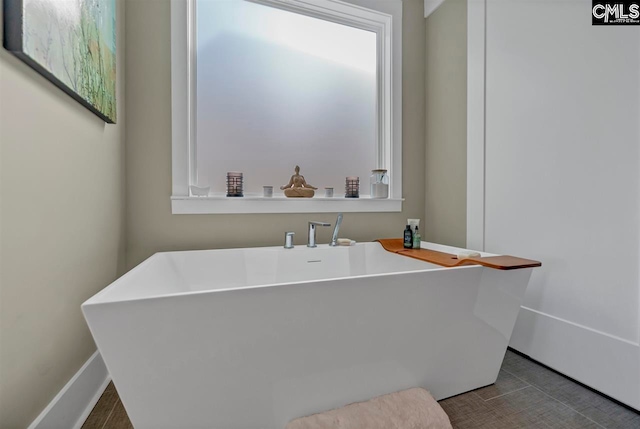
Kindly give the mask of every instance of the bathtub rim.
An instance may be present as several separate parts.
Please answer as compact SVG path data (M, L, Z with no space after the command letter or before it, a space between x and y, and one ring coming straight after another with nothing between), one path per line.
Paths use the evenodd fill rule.
M102 296L128 279L146 266L164 255L175 253L204 252L217 252L246 249L261 249L284 250L281 246L261 246L259 247L247 247L189 250L163 251L157 252L150 256L123 275L106 286L81 304L82 309L89 306L142 301L181 296L191 296L201 294L247 290L298 284L319 283L352 279L374 278L399 275L399 274L418 273L434 271L451 270L474 268L485 268L480 265L464 265L456 267L446 267L424 261L433 266L424 269L385 273L334 277L323 279L315 279L262 284L202 290L158 294L150 296L136 297L124 299L115 299L101 300ZM428 242L421 242L421 248L444 252L455 253L469 249L460 248ZM375 243L382 248L380 243L376 241L370 242L360 242L355 245ZM482 256L496 256L496 254L485 252L480 252ZM318 248L331 248L328 244L318 245ZM392 256L396 254L389 252Z
M153 300L207 294L222 292L244 291L285 286L298 285L302 285L340 281L352 279L381 278L409 274L457 270L462 269L490 269L479 265L466 265L457 267L440 267L421 270L414 270L398 272L377 274L368 274L364 275L335 277L324 279L316 279L257 285L205 290L170 293L161 294L150 296L113 300L108 300L102 301L98 299L101 293L98 293L80 305L83 308L91 306L115 304L120 303L149 301ZM95 297L97 302L92 302ZM105 289L112 285L110 283Z

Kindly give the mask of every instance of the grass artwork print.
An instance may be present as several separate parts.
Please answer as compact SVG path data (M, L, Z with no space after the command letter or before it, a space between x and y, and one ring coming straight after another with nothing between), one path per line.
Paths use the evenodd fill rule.
M116 0L4 0L4 47L13 53L108 123L115 123L116 119Z

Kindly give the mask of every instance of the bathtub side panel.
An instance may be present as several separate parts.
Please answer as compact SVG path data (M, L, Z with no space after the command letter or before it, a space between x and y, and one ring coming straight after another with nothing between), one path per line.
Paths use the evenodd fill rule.
M83 308L92 332L135 428L209 427L229 429L282 428L292 419L415 386L426 387L438 399L494 383L520 303L518 286L507 284L522 277L503 280L501 276L485 275L487 268L467 267L460 269L442 270L208 293L90 306ZM510 310L502 317L493 313L506 311L508 305Z

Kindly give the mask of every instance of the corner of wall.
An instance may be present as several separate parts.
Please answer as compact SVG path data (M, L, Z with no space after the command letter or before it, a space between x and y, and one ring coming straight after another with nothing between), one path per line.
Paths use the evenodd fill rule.
M467 162L466 158L467 90L467 0L447 0L426 19L425 96L426 103L425 126L425 193L425 223L427 227L424 234L426 240L459 247L466 247L466 198Z

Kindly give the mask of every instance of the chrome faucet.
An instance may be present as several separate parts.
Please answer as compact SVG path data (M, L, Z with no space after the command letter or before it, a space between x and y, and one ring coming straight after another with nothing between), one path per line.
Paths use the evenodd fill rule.
M295 236L295 232L286 232L285 235L285 241L284 248L286 249L290 249L294 248L293 239L294 234Z
M331 241L329 245L333 247L338 245L337 243L338 235L342 220L343 216L343 214L342 213L338 213L338 214Z
M316 240L316 226L324 226L328 227L332 225L329 223L313 221L311 221L307 224L309 225L308 236L308 242L307 247L309 247L313 248L317 247Z

